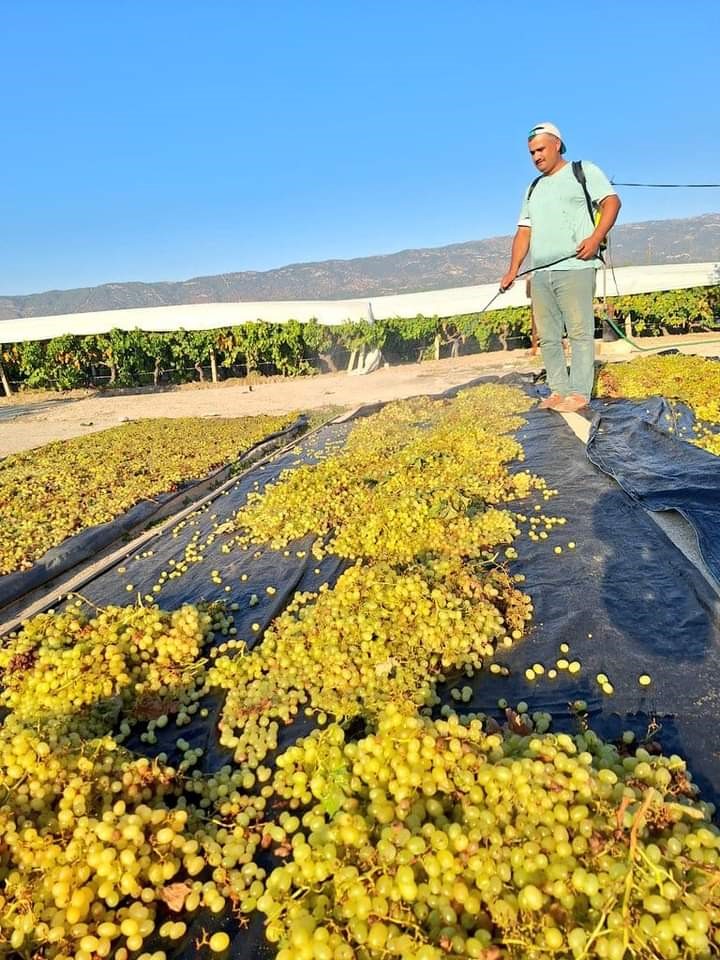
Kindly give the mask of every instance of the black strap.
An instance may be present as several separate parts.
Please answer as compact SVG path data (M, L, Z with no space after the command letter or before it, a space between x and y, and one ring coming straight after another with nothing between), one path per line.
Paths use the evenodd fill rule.
M533 180L529 187L527 196L526 201L529 202L531 196L535 188L539 182L543 177L543 175L539 175L535 180Z
M593 202L588 191L585 173L582 165L582 161L577 160L571 162L572 171L576 180L582 188L586 203L589 216L594 229L596 225L595 218L595 212L598 205ZM538 183L543 179L544 175L540 175L532 181L529 187L526 202L529 202L531 196ZM603 260L602 252L606 247L606 243L604 240L599 249L598 254L599 259Z
M591 220L595 225L595 206L588 192L586 179L582 163L582 161L572 161L571 166L575 178L582 188ZM543 179L544 175L540 175L532 181L529 187L526 201L529 202L530 198L538 183Z
M581 161L572 161L572 166L573 174L583 190L589 215L594 227L595 225L595 206L592 201L587 188L586 178L584 172Z

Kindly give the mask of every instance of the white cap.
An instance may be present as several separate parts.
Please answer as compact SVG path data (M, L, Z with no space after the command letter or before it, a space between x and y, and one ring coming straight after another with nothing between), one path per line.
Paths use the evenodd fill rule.
M545 122L534 125L528 135L528 141L541 134L548 134L553 136L560 140L561 144L560 153L562 154L566 152L566 147L559 129L553 124L549 122Z

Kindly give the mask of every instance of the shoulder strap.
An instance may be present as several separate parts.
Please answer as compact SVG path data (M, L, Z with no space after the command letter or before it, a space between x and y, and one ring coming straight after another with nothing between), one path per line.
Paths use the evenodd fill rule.
M585 174L582 165L582 161L572 161L572 170L576 180L580 185L583 191L591 220L594 222L595 218L595 211L593 203L588 192ZM527 197L528 201L540 180L544 178L542 174L532 181L529 187Z
M526 199L528 202L532 194L539 181L541 180L543 175L541 175L536 178L532 182L529 187L527 197Z
M574 176L580 185L583 191L588 211L593 227L597 224L599 217L599 206L591 200L587 186L586 179L582 163L582 161L572 161L572 168ZM598 253L598 257L604 264L604 253L608 244L606 240L601 243Z
M595 208L588 191L585 174L582 165L582 161L572 161L572 167L573 173L577 181L580 185L584 194L589 215L594 225L595 222Z

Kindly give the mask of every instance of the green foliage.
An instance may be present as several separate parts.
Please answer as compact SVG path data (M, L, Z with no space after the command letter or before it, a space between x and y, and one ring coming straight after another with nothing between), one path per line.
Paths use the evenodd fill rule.
M338 340L336 332L332 327L319 323L315 317L303 325L303 337L305 345L309 353L318 355L330 353L337 346Z
M85 366L87 356L83 339L73 335L64 335L45 342L27 342L17 345L10 355L14 358L18 372L29 387L64 389L71 389L83 385L88 381Z
M472 336L478 343L481 349L487 349L493 337L499 337L505 344L512 338L530 336L531 324L531 312L529 307L516 307L463 315L453 318L460 332L465 336Z
M295 319L291 319L283 324L273 324L271 332L270 360L280 373L286 376L306 373L310 371L310 366L304 358L305 350L305 343L303 335L304 325Z
M49 382L49 375L45 362L47 342L38 342L28 341L15 345L17 369L20 375L28 387L36 387L55 386L55 383Z
M198 367L209 360L210 351L214 344L216 331L188 331L181 329L172 333L170 341L170 352L177 366L183 369L189 367Z
M143 333L143 349L148 359L154 368L154 380L159 379L160 372L166 369L171 368L173 364L172 341L173 334L167 333L153 333Z
M248 323L241 326L233 327L233 334L238 345L238 352L244 359L247 373L261 371L261 365L273 349L273 325L263 321L259 320L253 323Z
M431 342L440 330L440 322L437 316L429 317L419 314L411 318L396 317L386 321L388 332L403 341Z
M381 321L371 322L364 319L356 322L348 321L337 328L338 341L349 350L355 350L365 347L371 349L383 347L387 336L387 329L385 323Z
M531 312L529 306L443 317L421 315L344 323L334 326L321 325L315 318L305 323L292 319L280 324L260 320L230 327L199 331L178 330L165 333L113 330L107 333L83 337L68 335L49 341L6 345L1 356L12 377L31 387L66 389L93 383L99 374L98 368L109 369L111 385L132 385L158 381L161 373L177 382L201 376L213 350L219 367L230 375L251 373L297 375L313 372L312 358L331 358L336 351L382 348L394 362L441 355L462 343L484 351L499 344L505 349L531 334ZM720 286L608 298L618 320L630 314L634 334L658 335L665 331L682 333L699 325L711 327L720 313Z
M608 301L612 306L616 316L623 317L630 315L633 332L637 335L659 336L666 330L673 333L687 332L693 324L711 328L720 313L720 286L702 287L617 297L608 297Z
M142 375L147 372L149 364L147 349L148 334L137 329L129 331L114 328L106 333L94 335L84 338L84 349L88 362L92 364L102 364L110 370L110 381L113 385L126 386L140 383Z
M385 340L383 345L390 356L399 360L417 360L427 353L440 329L440 321L436 316L430 317L419 314L414 317L407 318L393 317L381 322L385 329Z

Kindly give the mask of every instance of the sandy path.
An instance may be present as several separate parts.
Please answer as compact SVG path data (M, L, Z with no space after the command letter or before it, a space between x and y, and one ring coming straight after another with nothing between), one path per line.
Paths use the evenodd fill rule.
M515 371L535 371L541 368L540 359L531 357L528 350L515 350L508 353L496 352L383 368L367 376L351 376L341 373L255 383L250 388L245 381L234 380L218 384L194 384L154 391L150 388L110 396L101 394L42 395L29 400L22 395L0 400L0 457L47 443L105 429L128 420L152 417L215 416L238 416L308 410L331 404L350 407L365 403L397 399L419 394L435 394L483 375ZM640 345L656 348L680 347L685 352L709 355L720 355L720 336L709 333L686 336L636 339ZM607 344L597 341L597 356L602 360L629 359L631 352L627 344L620 342Z
M353 406L370 402L397 399L419 394L434 394L485 374L539 369L540 364L525 351L514 351L508 355L493 353L384 368L366 376L351 376L341 373L255 383L250 388L242 381L228 381L215 385L193 385L165 390L130 393L112 396L54 397L28 402L19 397L0 403L0 456L42 445L53 440L66 439L115 426L124 421L151 417L238 416L308 410L328 405Z

